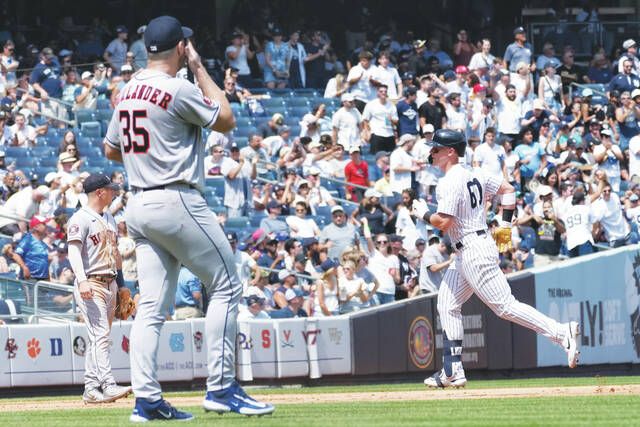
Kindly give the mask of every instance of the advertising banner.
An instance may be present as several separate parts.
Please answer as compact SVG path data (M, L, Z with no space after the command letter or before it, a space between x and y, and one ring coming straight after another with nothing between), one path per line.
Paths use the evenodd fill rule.
M251 354L252 374L254 378L276 378L277 373L276 368L276 333L274 327L274 321L268 320L253 320L247 323L250 325L250 335L238 339L238 346L243 349L251 349Z
M640 324L639 313L640 291L640 250L635 246L607 251L565 262L559 267L546 269L537 273L535 278L536 296L536 305L539 310L553 318L563 322L574 320L581 323L581 347L580 364L624 363L640 361ZM561 366L567 363L566 354L562 349L542 336L538 336L538 366Z
M190 343L192 347L193 363L193 378L205 378L208 376L207 363L207 349L206 344L205 323L204 318L198 318L196 319L190 319L189 322L191 330L190 335Z
M157 362L158 364L158 377L160 381L166 381L189 380L193 379L193 360L191 332L191 327L188 322L180 321L167 321L162 328L158 350Z
M0 327L0 343L3 347L4 351L0 357L1 362L0 365L0 388L5 387L11 387L11 362L16 356L19 349L18 346L13 338L9 338L9 329L5 327Z
M112 341L111 353L112 371L116 382L123 384L130 384L130 350L131 342L130 337L131 327L133 322L129 321L123 321L115 320L112 325L111 337Z
M74 322L69 325L70 331L70 347L72 352L71 357L72 361L73 381L74 384L84 384L85 362L86 354L89 343L87 331L84 323Z
M309 330L306 339L311 342L315 339L317 342L317 355L321 375L332 375L347 374L351 373L351 335L349 318L345 316L337 316L317 319L317 333L314 334Z
M305 335L306 332L304 319L296 318L298 319L284 319L273 322L276 341L277 378L290 377L309 376L309 367Z
M10 359L11 363L11 386L71 384L72 380L71 340L69 327L58 325L21 325L19 326L8 326L9 338L13 339L14 357Z

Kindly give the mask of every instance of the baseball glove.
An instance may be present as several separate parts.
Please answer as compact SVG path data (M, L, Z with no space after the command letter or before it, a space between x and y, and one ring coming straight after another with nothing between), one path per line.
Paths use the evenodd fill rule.
M133 299L132 299L130 290L124 287L118 289L116 304L115 316L117 319L124 320L128 319L136 310L136 305Z
M495 231L493 236L495 240L497 246L500 253L506 252L512 248L511 233L511 228L506 226L499 226Z

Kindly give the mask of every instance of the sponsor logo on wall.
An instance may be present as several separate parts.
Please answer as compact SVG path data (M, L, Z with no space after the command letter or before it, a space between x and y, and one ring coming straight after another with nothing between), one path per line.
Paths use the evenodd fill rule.
M16 356L18 349L19 349L16 343L14 338L8 338L5 345L5 351L7 351L7 358L10 359L14 359Z
M424 369L430 365L433 359L434 351L434 335L433 328L430 322L426 317L418 316L413 321L409 329L408 336L408 342L409 354L412 362L417 368Z
M185 348L184 341L184 337L183 333L172 333L170 336L169 341L169 345L172 352L183 352Z
M27 342L27 352L28 356L32 359L36 359L39 355L41 351L40 344L40 343L37 339L33 338Z
M83 337L81 336L76 336L73 341L73 353L80 357L84 357L85 356L86 348L86 343Z
M294 346L293 342L292 341L292 335L291 330L283 330L282 333L281 347L284 348L293 348Z
M129 354L130 346L130 342L129 338L125 335L123 335L121 343L121 347L124 352L128 354Z
M203 341L203 333L200 331L196 331L193 336L194 342L194 344L196 352L200 353L202 351Z

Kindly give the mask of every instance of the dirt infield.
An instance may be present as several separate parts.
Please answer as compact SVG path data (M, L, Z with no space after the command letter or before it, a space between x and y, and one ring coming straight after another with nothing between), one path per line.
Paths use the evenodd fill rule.
M619 385L615 386L540 387L505 388L477 389L458 389L436 390L428 389L417 391L367 392L334 393L260 394L258 399L276 404L338 403L345 402L418 401L450 400L455 399L489 399L564 396L633 395L640 395L640 385ZM28 399L13 400L4 402L0 400L0 412L13 412L24 411L77 409L85 407L79 396L75 399L60 399L49 401L35 401ZM202 397L175 397L169 400L175 406L199 406L202 401ZM105 404L105 407L121 408L130 408L133 404L133 399L129 398L110 404ZM87 407L97 407L102 405L90 405Z

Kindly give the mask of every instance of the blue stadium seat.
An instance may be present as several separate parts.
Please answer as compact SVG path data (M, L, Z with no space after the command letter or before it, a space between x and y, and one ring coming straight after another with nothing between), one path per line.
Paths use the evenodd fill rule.
M244 127L253 125L251 117L236 117L236 127Z
M240 127L236 128L233 132L234 137L248 137L252 134L256 133L257 131L256 127L251 126L247 126L245 127Z
M36 146L32 148L31 147L30 151L33 156L41 159L47 157L57 157L58 154L56 149L52 147L44 146Z
M220 197L224 197L224 179L222 178L207 178L206 181L206 187L209 189L213 189L215 193L216 196Z
M292 125L291 128L291 136L294 137L299 136L301 132L301 128L299 124L295 125Z
M40 159L40 165L41 167L52 168L57 168L58 160L58 156L50 156L52 157L47 157Z
M301 117L296 116L292 114L287 116L286 115L284 123L288 126L294 126L298 125L301 119Z
M268 116L272 116L274 114L278 113L284 115L282 116L287 116L288 114L288 109L283 105L281 106L272 106L268 108L266 108L267 114Z
M309 102L307 98L301 97L294 97L296 98L292 98L286 99L285 103L287 107L291 109L293 107L309 107Z
M249 217L245 216L240 216L238 217L231 217L227 218L225 225L225 229L246 229L252 226L250 222Z
M16 160L16 166L21 169L28 167L29 168L35 167L39 166L39 159L29 156L30 157L24 156L22 157L17 157Z
M83 122L80 126L80 131L82 136L89 137L93 137L98 138L102 136L101 123L98 121L89 121Z
M263 106L265 109L269 109L275 107L285 106L284 100L281 98L265 98L267 99L262 99L261 102Z
M97 109L100 110L110 110L111 108L111 103L109 99L105 98L98 98L97 101Z
M84 109L80 109L75 112L77 124L79 126L83 123L93 121L95 121L97 118L94 110Z
M265 218L267 217L267 214L263 212L252 212L250 216L249 215L251 227L254 229L256 229L260 226L260 222Z
M297 106L299 107L294 107L290 108L289 113L290 113L290 117L295 117L301 120L304 115L311 112L310 108L307 106Z
M243 105L238 103L231 103L231 108L235 115L236 114L241 114L245 113L245 109Z
M110 121L112 117L113 113L114 110L109 109L105 109L103 110L97 110L96 113L97 119L101 121L104 120Z
M21 147L9 146L4 149L5 153L5 156L18 158L19 157L25 157L30 155L29 150L29 148L25 147Z
M237 145L240 149L246 147L248 144L248 137L244 137L240 136L236 137L234 135L233 142L237 144Z

